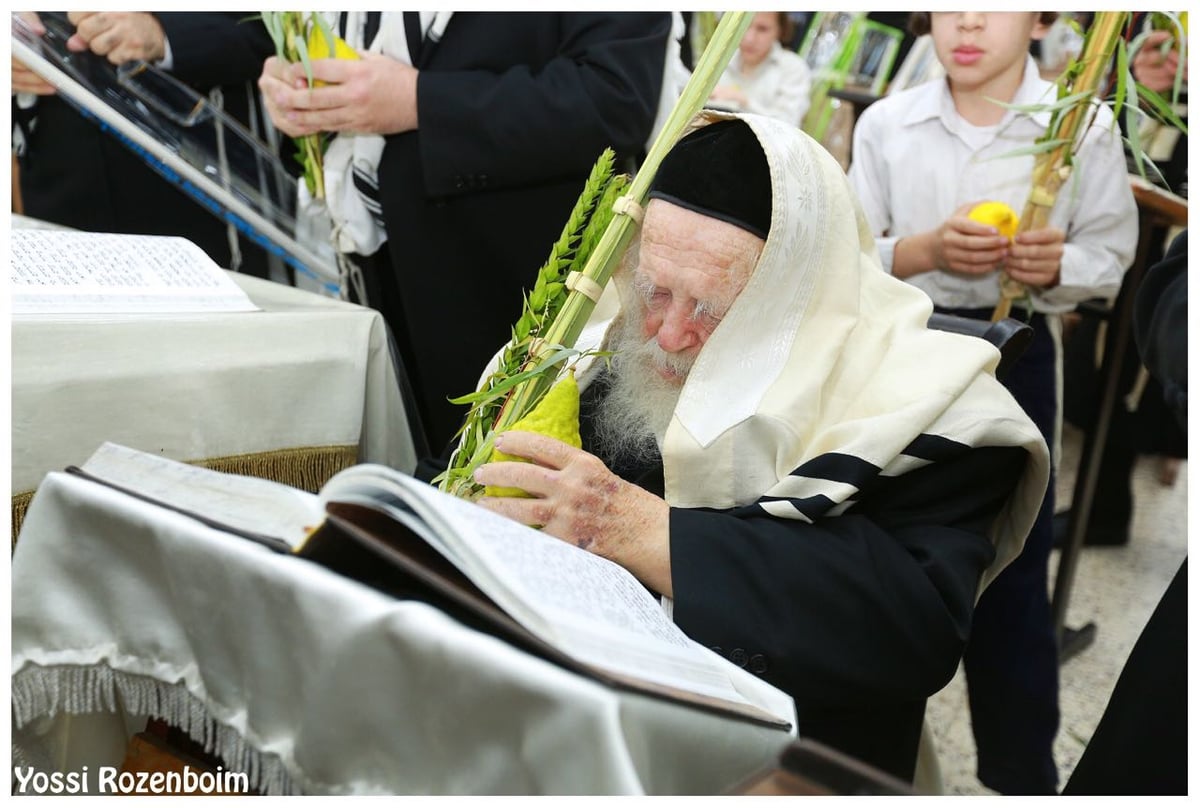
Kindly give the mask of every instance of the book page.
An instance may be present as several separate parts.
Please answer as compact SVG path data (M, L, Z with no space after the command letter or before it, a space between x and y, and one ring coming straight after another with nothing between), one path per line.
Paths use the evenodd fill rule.
M549 639L566 653L594 666L733 701L744 701L707 650L699 647L666 616L659 601L628 570L613 562L451 496L454 503L450 521L459 524L460 534L485 567L478 575L502 570L501 584L525 606L531 605L549 624L552 635ZM496 600L504 605L503 595Z
M13 314L242 312L258 310L243 290L198 245L179 237L148 236L39 229L17 229L10 232L11 259L10 272Z
M318 496L270 480L219 472L111 443L104 443L82 466L83 470L96 477L128 489L165 505L200 515L234 529L278 538L295 548L323 519L325 514Z
M331 502L343 498L363 504L375 500L375 506L402 522L412 521L394 511L411 509L431 527L419 532L513 618L564 652L589 665L664 685L741 703L749 703L733 686L720 659L691 640L667 617L657 599L627 570L608 560L442 492L390 468L363 463L334 476L322 491L322 498Z

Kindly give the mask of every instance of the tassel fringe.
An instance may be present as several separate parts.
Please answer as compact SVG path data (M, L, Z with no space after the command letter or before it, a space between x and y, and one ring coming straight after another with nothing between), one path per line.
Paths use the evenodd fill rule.
M60 713L77 714L100 712L118 712L118 706L129 714L159 717L181 730L223 761L226 770L246 773L251 786L260 793L270 795L300 794L298 783L278 756L253 747L234 729L222 724L210 714L201 701L181 685L169 685L147 677L115 671L106 666L73 666L47 667L28 665L12 678L12 710L14 731L40 718L52 717ZM18 741L20 733L14 732L13 747L14 761L38 759L35 750L24 750Z

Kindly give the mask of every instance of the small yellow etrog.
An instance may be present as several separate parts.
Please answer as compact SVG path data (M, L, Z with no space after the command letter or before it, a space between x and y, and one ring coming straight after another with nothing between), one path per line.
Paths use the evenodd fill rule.
M356 60L360 58L359 54L340 37L333 36L333 49L331 50L329 41L320 27L314 26L310 31L306 43L308 55L311 60L330 58ZM319 80L313 80L313 86L324 86L326 82Z
M1019 222L1019 216L1013 209L1003 202L993 201L987 201L979 204L972 208L967 217L979 223L996 227L1001 235L1011 239L1016 232Z

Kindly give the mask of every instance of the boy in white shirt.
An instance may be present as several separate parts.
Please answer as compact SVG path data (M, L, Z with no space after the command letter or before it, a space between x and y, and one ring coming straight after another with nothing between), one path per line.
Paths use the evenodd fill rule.
M1028 45L1044 35L1055 14L1032 12L937 12L913 14L913 34L929 33L947 76L881 99L862 113L855 130L850 178L873 230L884 268L927 292L938 309L987 320L998 300L1000 268L1030 288L1030 300L1016 304L1012 316L1030 321L1036 335L1028 350L1003 380L1054 448L1059 427L1059 315L1086 298L1115 295L1137 244L1137 213L1112 112L1101 104L1076 158L1073 174L1063 187L1047 227L1006 238L995 229L966 217L979 201L1002 201L1020 213L1031 187L1032 155L1010 156L1028 147L1047 130L1048 113L1020 112L1009 107L1052 103L1055 88L1040 78ZM1047 594L1048 562L1052 544L1053 476L1039 517L1020 556L987 588L978 603L964 660L981 783L1005 794L1055 793L1057 777L1052 750L1058 723L1058 654Z
M812 79L808 64L799 54L784 45L793 38L794 25L787 12L757 12L739 46L710 97L713 107L769 115L799 127L809 107Z

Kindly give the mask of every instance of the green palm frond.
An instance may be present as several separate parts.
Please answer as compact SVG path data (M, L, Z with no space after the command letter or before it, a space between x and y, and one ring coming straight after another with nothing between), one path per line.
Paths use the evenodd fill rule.
M475 468L490 457L492 443L490 436L512 391L520 385L544 374L555 377L567 361L577 356L577 352L558 345L547 345L543 355L532 350L562 308L567 298L566 281L569 274L581 268L590 250L583 249L588 233L611 220L611 210L602 209L604 200L612 200L612 188L625 188L628 179L614 175L615 153L607 148L594 165L559 237L552 246L549 257L538 272L533 288L526 294L524 308L501 355L498 366L474 393L452 399L451 403L471 405L459 434L460 443L446 472L436 480L444 489L469 497L477 488L469 477Z

